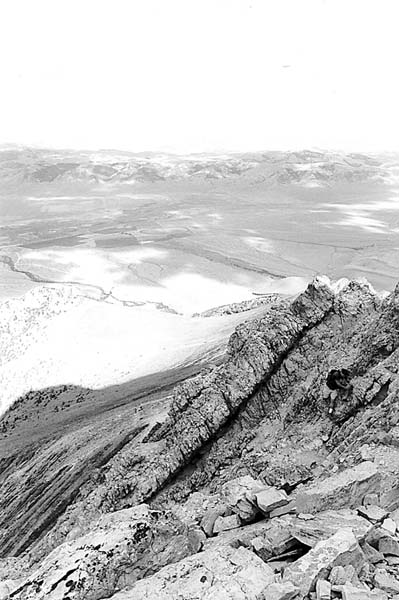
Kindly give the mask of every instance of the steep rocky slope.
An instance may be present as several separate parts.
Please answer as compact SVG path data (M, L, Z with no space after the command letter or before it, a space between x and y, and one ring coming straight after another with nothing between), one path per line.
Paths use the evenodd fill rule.
M283 301L264 306L261 316L239 325L230 339L224 360L175 387L125 397L121 406L71 421L27 443L21 439L24 407L29 399L18 402L21 419L15 422L7 412L2 421L7 443L16 449L11 455L1 446L1 574L13 598L84 599L190 598L287 599L317 594L318 598L388 598L396 594L399 520L395 511L399 505L399 406L398 401L399 287L388 297L378 295L365 283L352 282L342 287L317 278L294 302ZM330 367L346 367L352 374L353 390L346 400L340 395L334 400L324 382ZM52 396L52 408L71 389Z

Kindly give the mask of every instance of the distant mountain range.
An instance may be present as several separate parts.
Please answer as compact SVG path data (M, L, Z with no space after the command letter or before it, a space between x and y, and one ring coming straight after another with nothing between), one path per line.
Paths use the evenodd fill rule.
M110 150L88 151L52 150L12 146L0 147L0 181L12 183L44 183L76 181L96 183L152 183L164 181L205 180L241 180L250 184L264 183L293 184L315 187L344 182L373 181L387 183L396 182L399 172L399 155L387 154L383 155L349 154L306 150L298 152L266 152L231 154L207 154L177 155L157 153L133 153Z

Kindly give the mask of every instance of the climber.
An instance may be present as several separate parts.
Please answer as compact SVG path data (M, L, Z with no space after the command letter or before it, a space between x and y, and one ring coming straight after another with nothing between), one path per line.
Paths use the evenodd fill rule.
M339 369L333 369L329 371L326 382L327 387L332 391L330 397L332 401L332 405L329 410L329 413L332 413L335 407L335 403L339 395L340 399L346 400L351 392L353 388L352 384L350 382L350 372L344 368Z

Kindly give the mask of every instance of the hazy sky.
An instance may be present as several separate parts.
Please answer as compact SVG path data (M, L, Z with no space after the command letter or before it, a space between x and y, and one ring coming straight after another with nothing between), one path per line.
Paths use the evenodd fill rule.
M399 0L0 0L0 143L7 142L80 148L161 149L183 151L259 149L313 147L371 150L399 148Z

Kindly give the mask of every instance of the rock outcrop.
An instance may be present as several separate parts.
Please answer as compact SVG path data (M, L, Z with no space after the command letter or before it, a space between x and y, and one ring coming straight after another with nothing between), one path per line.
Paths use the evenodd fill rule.
M171 562L176 562L197 551L194 538L182 524L172 518L167 518L151 510L144 504L136 507L103 515L90 533L65 542L53 550L33 573L13 593L20 599L53 600L69 597L96 600L105 593L111 594L115 589L131 585L145 573L149 575Z
M399 572L398 506L399 502L399 288L386 298L379 297L366 283L352 282L337 290L327 280L317 279L295 301L266 304L262 317L242 323L232 336L223 362L176 387L172 394L161 394L123 411L123 423L129 422L129 432L104 455L101 434L114 429L118 408L76 427L69 436L62 431L24 446L23 453L2 458L0 463L1 551L0 572L5 580L19 581L10 598L59 598L97 600L101 598L175 598L178 587L182 598L225 598L220 590L226 589L232 598L289 600L315 594L321 600L331 598L391 598ZM332 398L324 382L330 367L341 366L351 371L353 388L349 396ZM57 503L44 502L33 478L39 477L42 490L49 486ZM73 493L57 496L59 486L65 484L66 464ZM72 470L65 457L78 442ZM19 488L25 503L10 499ZM30 488L37 490L28 502Z

